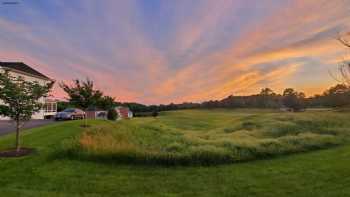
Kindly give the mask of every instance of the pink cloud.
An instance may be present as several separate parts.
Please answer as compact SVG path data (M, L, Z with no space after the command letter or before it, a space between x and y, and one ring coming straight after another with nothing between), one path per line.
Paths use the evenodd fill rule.
M296 79L306 83L308 73L300 75L300 71L312 66L325 67L324 72L319 68L315 76L324 77L328 71L326 67L335 63L344 54L344 50L334 38L337 32L350 28L349 22L350 18L346 2L341 0L327 1L312 0L306 1L299 0L290 2L282 7L278 7L269 14L265 14L255 18L253 23L238 23L242 16L241 8L251 4L241 1L204 1L193 8L193 12L185 13L182 17L174 19L174 31L162 37L168 39L161 44L147 32L148 27L138 13L139 9L137 1L117 2L107 2L103 13L96 15L96 8L93 2L83 2L79 14L72 8L60 3L56 6L67 7L62 15L65 23L62 27L43 17L41 12L32 11L27 17L38 20L41 24L36 28L24 23L20 24L0 17L0 32L9 36L0 39L0 60L23 61L59 81L69 81L75 78L92 78L98 88L122 101L133 101L151 103L164 103L188 101L201 101L211 99L219 99L233 93L245 94L257 92L266 80L269 86L279 90L291 84L308 92L315 92L331 83L329 80L324 84L303 85L291 82ZM240 24L231 38L229 30L233 24ZM53 92L60 97L64 97L64 93L56 86ZM270 0L265 7L272 6ZM315 60L321 65L313 65ZM88 21L85 17L91 17Z

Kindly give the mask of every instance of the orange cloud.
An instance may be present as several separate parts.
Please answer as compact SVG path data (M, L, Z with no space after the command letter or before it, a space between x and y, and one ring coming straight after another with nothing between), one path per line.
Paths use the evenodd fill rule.
M347 8L347 2L342 0L327 1L323 0L298 0L280 3L271 13L259 15L252 23L239 23L240 17L254 18L254 13L243 16L241 8L252 3L242 1L201 1L188 12L181 12L181 16L174 16L174 24L163 28L171 28L168 36L162 30L163 26L159 25L161 34L149 36L149 24L143 23L145 19L133 13L139 13L138 1L118 2L107 2L102 13L95 16L96 8L93 2L82 3L79 13L73 8L58 3L57 7L67 7L61 15L65 23L61 26L42 16L40 12L26 16L33 21L37 20L40 28L33 27L28 24L20 24L0 17L0 34L7 34L6 38L0 38L0 56L2 60L24 61L59 81L89 77L94 80L96 85L109 95L115 96L119 100L152 103L163 103L189 101L199 101L222 98L230 94L248 94L257 92L261 87L267 85L279 91L284 87L292 85L308 92L315 92L331 83L329 79L325 84L319 84L319 80L314 80L312 84L306 76L323 77L328 73L327 68L339 60L345 51L335 39L337 32L350 29L350 15ZM63 92L55 86L56 95L63 96ZM255 8L261 12L266 12L265 8ZM274 1L266 1L267 7ZM311 67L321 67L312 70ZM312 85L301 84L306 82ZM85 17L91 17L88 21ZM189 7L184 3L184 7Z

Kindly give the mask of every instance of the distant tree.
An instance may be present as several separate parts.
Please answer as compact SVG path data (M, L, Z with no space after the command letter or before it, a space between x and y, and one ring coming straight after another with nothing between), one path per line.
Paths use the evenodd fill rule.
M263 88L260 93L259 95L268 96L270 96L275 95L275 94L272 89L268 88Z
M305 104L304 100L305 98L305 94L301 92L298 92L291 88L286 88L283 93L283 97L282 101L285 106L289 108L293 109L293 111L300 111L305 108Z
M332 87L325 91L323 95L325 98L328 106L335 107L340 107L350 105L350 87L345 84L337 84L336 86Z
M150 111L149 106L143 105L144 104L134 103L116 103L116 105L124 106L128 107L131 111L136 112L146 112Z
M78 79L77 79L73 81L73 85L69 85L63 82L60 83L60 87L68 94L69 98L69 102L73 105L78 108L85 109L92 106L97 106L100 101L101 101L103 94L100 90L98 90L94 89L94 83L90 79L86 79L86 81L82 81Z
M317 94L311 97L306 99L306 106L309 107L327 107L329 106L327 102L326 96L325 95L321 95Z
M108 96L104 96L102 97L98 100L96 105L102 109L107 110L114 108L115 108L116 104L115 102L115 98L113 97Z
M280 96L273 92L273 90L269 88L265 88L261 90L260 94L257 95L256 100L257 104L256 102L257 107L268 108L276 108L280 106Z
M16 126L16 144L15 142L16 151L19 152L20 150L20 130L25 122L31 119L32 115L40 110L43 104L40 102L40 98L48 96L49 93L53 85L53 82L45 85L42 85L37 82L33 82L27 81L22 77L13 77L7 72L3 73L0 73L0 99L4 104L0 104L0 115L6 116L11 118L15 122Z
M153 111L152 114L153 117L157 117L159 115L158 111Z

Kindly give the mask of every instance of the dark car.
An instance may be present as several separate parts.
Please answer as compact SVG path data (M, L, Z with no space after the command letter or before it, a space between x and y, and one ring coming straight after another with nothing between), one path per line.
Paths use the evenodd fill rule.
M58 112L55 117L55 120L71 120L84 119L85 117L85 112L82 110L75 108L68 108L61 112Z

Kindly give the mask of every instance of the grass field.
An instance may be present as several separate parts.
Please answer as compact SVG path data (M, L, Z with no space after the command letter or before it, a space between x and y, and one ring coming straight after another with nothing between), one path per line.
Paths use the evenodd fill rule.
M189 111L167 112L157 118L152 117L114 123L96 125L86 130L77 138L66 141L64 149L71 153L73 158L81 158L108 161L114 161L130 163L172 165L208 165L237 162L265 158L293 153L325 148L345 143L349 137L348 129L350 125L348 118L341 113L328 112L284 113L278 113L271 111L232 111L227 110L205 111Z
M350 146L347 141L347 131L350 113L322 112L308 112L297 114L284 114L265 111L232 111L217 110L213 111L191 111L169 112L163 114L156 119L149 118L137 119L121 122L116 124L103 121L95 121L89 123L93 126L87 132L78 126L82 123L78 121L59 123L31 130L23 133L23 142L26 147L33 147L37 150L36 154L24 158L8 159L0 159L0 194L7 196L138 196L350 196ZM322 150L314 150L309 152L241 163L206 166L187 166L135 165L114 160L114 162L95 160L76 159L58 154L71 145L77 139L84 139L85 132L92 134L92 143L86 143L81 151L86 152L88 157L94 155L96 150L101 150L104 155L115 154L119 147L126 147L130 145L110 145L110 149L102 149L88 147L96 142L95 129L106 128L132 128L133 133L141 129L140 136L135 134L128 136L134 139L143 139L143 147L150 147L146 150L168 151L166 137L161 136L158 140L154 138L165 132L189 132L188 137L184 134L183 138L198 139L203 135L206 142L210 145L213 141L233 137L241 140L246 137L242 133L254 133L253 137L259 140L274 139L291 135L299 136L304 133L311 135L324 135L331 138L331 142L323 144L323 140L312 141L314 144L310 150L308 146L303 151L307 151L317 148L331 148ZM12 134L0 138L0 149L8 147L14 142ZM113 144L120 134L116 133L109 143ZM130 140L138 146L141 142ZM261 136L256 133L262 132Z

